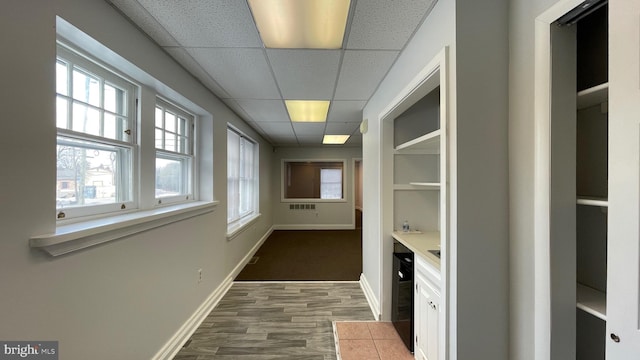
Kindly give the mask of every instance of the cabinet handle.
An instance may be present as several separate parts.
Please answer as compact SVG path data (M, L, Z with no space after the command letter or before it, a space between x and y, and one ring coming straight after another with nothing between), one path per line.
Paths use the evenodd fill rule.
M611 338L614 342L619 343L620 341L620 337L614 333L611 333L610 336Z

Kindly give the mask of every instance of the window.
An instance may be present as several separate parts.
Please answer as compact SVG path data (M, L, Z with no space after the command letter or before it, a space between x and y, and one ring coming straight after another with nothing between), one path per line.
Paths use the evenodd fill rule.
M155 110L144 110L140 118L150 120L149 127L141 126L137 119L137 97L139 91L149 91L133 83L89 57L61 43L57 47L56 76L57 172L56 193L57 213L60 220L92 215L108 214L139 208L140 204L167 204L194 200L195 176L195 116L178 106L156 97ZM138 162L141 154L149 154L155 150L155 174L151 168L141 169ZM151 139L140 144L137 139Z
M155 146L156 150L155 195L158 203L186 200L192 198L193 160L193 139L194 117L183 110L158 98L155 110Z
M133 170L137 146L135 142L135 86L116 74L59 45L57 50L56 73L57 175L56 203L60 220L71 216L90 215L135 207Z
M258 193L259 189L258 178L258 145L252 140L233 128L228 128L228 162L228 215L227 213L229 227L233 227L239 225L246 219L258 214Z
M340 200L344 200L344 188L343 184L344 174L344 161L284 161L283 164L283 200L292 199L315 199L331 201Z
M321 199L342 199L342 168L320 168L321 181L320 188Z

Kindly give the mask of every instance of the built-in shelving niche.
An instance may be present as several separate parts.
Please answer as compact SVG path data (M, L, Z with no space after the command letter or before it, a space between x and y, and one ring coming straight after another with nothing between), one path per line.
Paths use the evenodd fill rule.
M394 119L394 225L395 229L401 229L402 224L406 219L413 230L438 230L440 219L440 157L441 136L440 123L440 87L436 88L430 92Z
M608 92L607 7L605 6L577 22L577 67L576 168L576 281L576 358L580 360L603 360L605 356L605 346L607 311L606 300L607 278L607 226L608 204Z

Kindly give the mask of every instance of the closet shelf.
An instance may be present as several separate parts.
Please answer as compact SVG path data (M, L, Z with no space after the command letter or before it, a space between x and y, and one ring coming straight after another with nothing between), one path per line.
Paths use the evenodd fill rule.
M578 197L577 200L577 204L579 205L594 206L604 207L608 207L608 199L606 198L592 197Z
M582 310L601 319L606 321L606 293L599 291L587 286L577 283L577 308Z
M577 108L578 110L586 108L603 103L608 101L608 83L604 83L581 91L577 93Z
M394 190L439 190L440 188L440 183L418 182L412 182L408 184L395 184L394 186Z
M399 145L395 149L396 153L415 153L438 154L440 153L440 138L441 130L439 129L419 137L411 140Z

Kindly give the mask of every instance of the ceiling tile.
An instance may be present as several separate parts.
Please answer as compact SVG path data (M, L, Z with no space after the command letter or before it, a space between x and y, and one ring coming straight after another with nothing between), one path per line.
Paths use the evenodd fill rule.
M320 134L324 134L325 123L292 123L294 129L297 136L308 136Z
M293 136L288 137L280 136L274 136L273 138L272 136L273 145L280 146L298 146L298 140Z
M257 124L263 129L265 133L269 134L272 138L277 137L295 137L293 130L292 124L289 122L262 122Z
M230 97L219 84L213 80L205 70L193 58L185 49L177 47L165 47L164 49L188 71L202 82L206 86L219 97L223 99Z
M337 50L283 50L267 49L267 54L283 96L286 99L309 100L327 100L332 98L338 73L341 51Z
M107 0L113 4L157 43L162 46L176 46L179 44L170 33L166 31L158 21L137 1L123 0Z
M365 101L332 101L327 120L328 123L335 122L360 122L362 119L362 110L367 102Z
M304 136L297 136L298 142L301 145L313 145L318 146L322 145L323 134L318 134L318 135Z
M398 51L365 51L349 50L345 52L334 100L368 100L380 82L386 74L398 55Z
M337 122L333 123L328 123L325 130L325 134L336 135L350 135L354 133L358 128L359 130L360 122L346 122L342 123Z
M289 117L282 100L246 100L242 99L237 101L238 105L242 108L251 119L256 122L289 122Z
M183 47L263 47L246 1L228 0L186 0L182 1L168 0L137 0L142 5Z
M345 144L346 145L358 145L358 146L362 145L362 136L359 132L355 134L354 134L349 138Z
M259 49L244 49L224 48L218 49L188 48L187 50L193 57L225 90L232 98L241 99L279 99L280 95L266 60L263 50Z
M347 44L347 49L375 49L398 50L402 49L409 38L425 16L426 12L430 10L435 0L368 0L366 1L358 1L351 27Z

